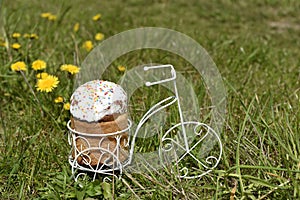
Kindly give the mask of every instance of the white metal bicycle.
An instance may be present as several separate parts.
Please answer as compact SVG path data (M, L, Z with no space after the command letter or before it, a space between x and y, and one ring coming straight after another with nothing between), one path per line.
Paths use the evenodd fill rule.
M161 144L159 151L161 162L164 165L173 163L176 166L179 173L178 177L187 179L198 178L208 173L217 166L220 161L222 152L222 144L219 135L209 126L207 124L195 121L185 121L181 107L179 95L177 88L176 77L176 71L172 65L168 64L169 65L145 66L144 69L145 73L150 70L159 70L165 68L171 69L170 70L171 77L159 81L151 82L146 82L145 85L149 87L155 85L171 82L173 83L174 95L166 98L153 105L143 116L137 126L131 143L130 158L129 163L131 161L135 146L135 139L143 125L147 122L147 120L160 111L172 105L177 103L177 106L180 122L174 125L165 132L161 138ZM219 147L215 155L211 155L201 159L197 154L200 152L196 152L206 138L207 140L210 135L210 139L216 139ZM186 158L195 160L193 167L186 166L186 161L180 167L180 162L185 160ZM190 130L189 126L192 126L192 131ZM196 140L198 136L200 138Z
M128 127L122 131L106 134L97 134L99 135L78 132L70 127L70 121L67 125L69 132L69 143L72 147L69 158L69 162L72 168L72 174L75 174L77 169L93 173L93 181L97 174L114 175L117 170L121 175L124 168L132 163L134 155L135 145L136 139L141 129L147 122L147 120L162 110L172 105L177 106L180 122L169 128L161 137L161 145L159 148L159 154L160 160L163 165L168 165L172 163L177 169L177 176L181 178L191 179L192 178L198 178L208 173L217 166L220 161L222 152L222 144L219 135L207 124L196 121L185 121L181 107L179 95L176 83L176 72L173 66L169 65L145 66L144 69L145 73L150 70L170 69L170 77L162 80L151 82L146 82L145 85L149 87L169 82L173 84L174 96L167 97L154 105L146 112L140 120L134 132L128 141L127 145L129 149L128 159L122 161L119 159L120 149L118 146L121 142L122 135L129 132L132 127L132 122L128 119ZM204 158L198 155L202 142L209 138L217 139L218 149L214 155L210 155ZM85 138L86 137L94 137L99 138L98 146L94 147L90 145L88 140L85 140L87 148L81 149L76 146L76 140ZM103 148L102 141L108 137L112 137L116 140L117 146L112 150L109 148ZM91 166L91 159L88 154L92 151L98 151L101 156L96 166ZM85 159L83 166L77 162L80 157ZM105 156L105 163L99 162ZM81 175L85 173L78 173L75 180ZM175 173L174 169L172 172Z

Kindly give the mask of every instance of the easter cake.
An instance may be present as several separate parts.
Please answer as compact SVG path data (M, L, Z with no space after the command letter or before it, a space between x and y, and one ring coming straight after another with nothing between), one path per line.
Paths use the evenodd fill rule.
M71 97L71 103L70 107L71 117L71 128L77 132L76 142L75 140L76 147L73 147L73 158L75 154L79 154L77 161L79 164L95 166L96 165L103 164L110 165L116 158L121 162L127 159L128 155L127 142L128 144L128 132L117 134L128 127L127 104L127 96L122 87L112 82L101 80L93 80L82 85L75 90ZM91 150L87 150L87 148L91 148Z

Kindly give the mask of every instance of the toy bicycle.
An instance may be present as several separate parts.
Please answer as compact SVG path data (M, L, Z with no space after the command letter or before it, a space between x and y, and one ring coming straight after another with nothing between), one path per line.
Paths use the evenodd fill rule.
M219 135L209 126L207 124L196 121L185 121L181 107L179 95L176 82L176 72L173 66L169 64L168 65L146 66L143 68L145 73L152 70L164 70L169 69L171 77L153 82L145 82L145 85L149 87L156 85L167 83L172 83L174 95L168 97L160 101L151 107L143 116L137 125L135 130L132 130L132 124L131 120L128 120L128 127L124 130L104 135L104 134L93 137L99 137L99 145L104 137L114 137L117 144L120 144L121 140L123 134L130 131L134 132L128 141L127 146L129 150L128 157L125 161L121 161L118 156L119 152L119 148L117 147L113 150L104 148L100 145L97 147L92 147L84 149L85 150L76 149L76 139L85 137L86 133L81 133L74 130L70 127L70 122L68 123L69 135L69 143L73 148L69 157L69 162L72 168L72 174L75 174L77 169L94 173L94 180L97 174L115 175L115 171L119 171L119 174L122 174L123 170L133 162L136 139L142 128L147 122L152 117L159 112L171 106L177 106L180 122L172 126L161 136L159 150L158 148L160 163L165 166L172 164L177 170L172 169L171 173L176 173L177 177L189 179L202 177L213 170L218 164L221 158L222 150L222 144ZM98 163L96 167L89 165L88 160L85 166L79 165L76 159L82 156L88 157L88 152L92 150L97 150L110 158L107 162L102 163ZM203 142L208 139L217 141L218 149L214 151L214 155L210 155L205 158L199 154L201 150ZM79 173L75 179L76 179L84 173ZM76 151L74 156L74 147Z

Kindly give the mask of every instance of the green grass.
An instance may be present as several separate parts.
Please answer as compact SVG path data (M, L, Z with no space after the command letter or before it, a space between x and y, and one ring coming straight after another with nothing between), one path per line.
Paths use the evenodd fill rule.
M0 47L0 187L0 199L83 199L87 198L144 199L228 199L232 196L236 199L300 199L300 193L300 49L300 31L299 20L300 2L296 0L285 1L271 0L235 1L231 0L211 1L200 0L184 1L155 0L151 1L131 0L126 2L120 1L63 1L55 0L51 2L32 0L6 1L1 2L1 19L0 24L2 40L10 43L17 42L10 35L15 32L38 34L39 39L18 38L18 42L23 46L17 51L9 47ZM125 30L147 26L166 27L185 33L201 44L208 52L216 63L224 81L227 91L227 111L224 128L221 134L224 150L220 164L212 173L200 179L190 180L180 180L170 173L171 167L161 170L144 173L123 175L122 179L102 184L102 176L94 182L86 180L79 183L74 182L67 159L70 148L67 143L66 123L69 118L69 113L63 109L62 104L53 104L54 98L61 94L67 102L73 90L73 77L59 70L60 64L69 63L80 65L88 53L81 47L84 40L92 40L95 45L99 44L93 38L98 31L104 33L106 38ZM204 107L210 105L206 93L203 89L201 80L189 63L175 55L157 50L143 50L131 52L117 59L108 69L103 78L116 81L123 75L115 68L119 63L129 68L145 63L171 63L177 66L182 75L192 82L199 95L200 105ZM60 84L53 92L47 94L36 91L34 87L36 81L35 74L31 68L25 74L36 94L40 104L36 100L21 75L10 70L10 65L20 59L28 64L37 59L44 59L48 65L46 72L59 76ZM137 120L150 105L158 100L150 89L144 98L138 90L133 96L131 106L133 119ZM158 145L156 140L148 140L144 146L139 142L138 151L150 151L153 146ZM41 12L51 12L58 15L57 21L51 22L40 17ZM102 14L101 22L94 22L91 18L98 13ZM80 23L80 30L75 34L72 29L76 22Z

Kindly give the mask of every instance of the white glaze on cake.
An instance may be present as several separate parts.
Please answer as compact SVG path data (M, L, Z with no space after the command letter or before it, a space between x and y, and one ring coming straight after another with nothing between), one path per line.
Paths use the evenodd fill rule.
M98 80L93 80L82 85L75 90L71 97L71 102L70 111L73 116L78 119L89 122L95 122L101 120L104 116L109 115L127 112L127 97L125 92L122 87L114 83L108 81Z

